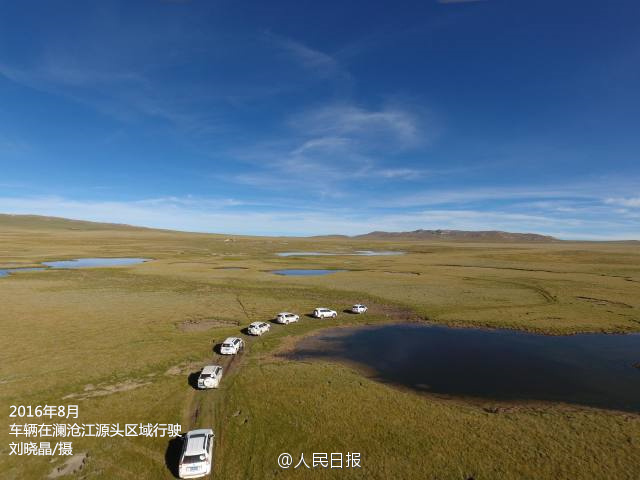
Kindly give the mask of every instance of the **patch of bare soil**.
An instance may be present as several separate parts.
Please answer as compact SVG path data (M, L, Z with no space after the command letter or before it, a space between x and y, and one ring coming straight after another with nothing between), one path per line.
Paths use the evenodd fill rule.
M73 474L82 470L87 461L88 453L84 452L82 453L78 453L73 455L69 458L60 466L56 467L51 471L47 477L47 479L55 479L62 476Z
M133 390L150 384L152 382L139 380L126 380L126 381L114 384L99 384L95 386L91 384L86 385L83 392L79 393L72 393L63 397L63 399L76 399L83 400L89 398L110 395L116 393Z
M202 369L203 363L201 362L188 362L176 365L168 369L165 373L165 375L170 375L174 376L179 375L186 375L191 373L196 370Z
M224 321L213 319L189 319L181 322L176 323L176 328L183 332L200 332L209 330L216 327L223 327L231 325Z

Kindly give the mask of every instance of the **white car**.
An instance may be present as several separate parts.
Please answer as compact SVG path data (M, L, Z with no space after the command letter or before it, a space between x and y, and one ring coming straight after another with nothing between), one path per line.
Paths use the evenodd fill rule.
M351 311L352 313L359 314L364 313L367 311L367 307L365 305L361 304L356 304L352 306Z
M282 312L277 315L275 320L278 323L287 325L288 324L299 321L299 315L297 315L293 313L286 312Z
M223 371L223 367L216 365L210 365L204 367L201 372L198 378L197 384L199 389L218 388L219 385L222 378Z
M313 313L314 317L319 318L336 318L337 316L337 312L333 310L327 308L321 307L315 309Z
M183 436L183 447L179 463L179 478L184 479L203 477L211 473L213 458L212 460L213 452L214 432L210 429L199 429L190 431Z
M222 344L220 348L220 353L225 355L229 354L233 355L239 353L244 347L244 343L242 339L237 337L228 337Z
M264 322L254 322L249 325L248 329L248 333L252 335L255 335L260 336L270 330L270 326L268 323Z

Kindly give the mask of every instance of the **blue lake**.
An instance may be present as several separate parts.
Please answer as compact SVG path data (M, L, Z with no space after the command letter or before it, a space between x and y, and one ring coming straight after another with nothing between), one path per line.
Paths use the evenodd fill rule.
M315 269L285 269L281 270L275 270L270 272L277 275L290 276L315 276L331 274L340 272L344 272L346 270L337 270Z
M150 259L142 258L78 258L80 259L65 260L61 261L43 262L42 264L52 268L71 269L79 268L100 267L122 266L139 264L147 261Z
M343 361L362 369L365 375L382 382L410 388L417 391L450 397L499 401L535 401L569 403L604 408L640 412L640 334L588 334L553 336L512 331L457 328L419 324L396 324L379 326L330 329L300 341L293 352L284 356L296 360L323 359Z
M81 268L100 267L123 266L143 263L150 260L145 258L81 258L77 259L60 261L42 262L45 267L12 268L6 269L0 269L0 277L5 277L13 273L36 271L45 271L50 268L69 269Z

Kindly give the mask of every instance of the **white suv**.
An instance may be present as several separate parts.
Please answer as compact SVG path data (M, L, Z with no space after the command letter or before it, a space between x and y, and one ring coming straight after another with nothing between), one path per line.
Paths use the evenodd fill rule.
M213 444L215 436L213 430L209 429L200 429L190 431L183 436L183 447L179 463L179 478L186 479L202 477L210 474L212 468Z
M252 322L248 328L248 332L251 336L252 335L260 336L270 330L270 326L268 323L264 322Z
M222 366L214 365L210 365L203 368L200 374L197 382L198 388L202 389L213 388L218 388L219 385L222 378L223 370Z
M314 317L319 318L336 318L337 316L337 312L333 310L326 308L320 307L315 309L313 313Z
M244 343L242 339L235 337L228 337L222 344L220 348L220 353L225 355L230 354L236 354L240 352L244 347Z
M352 306L351 311L352 313L359 314L364 313L367 311L367 307L365 305L361 304L356 304Z
M280 312L276 317L276 322L278 323L287 325L288 324L299 321L299 315L287 312Z

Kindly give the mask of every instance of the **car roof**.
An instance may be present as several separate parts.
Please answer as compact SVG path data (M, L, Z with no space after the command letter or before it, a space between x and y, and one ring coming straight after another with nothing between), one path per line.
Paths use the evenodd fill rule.
M317 310L330 310L329 308L323 307L318 307Z
M240 340L240 338L236 337L227 337L223 343L232 343L237 340Z
M208 435L213 435L213 429L199 429L190 431L186 435L186 442L185 455L198 455L206 452L206 441Z
M256 321L258 322L253 322L249 325L252 326L260 326L264 324L266 322L262 322Z
M209 366L205 366L202 370L202 373L210 374L211 373L215 373L220 367L220 369L223 367L216 365L207 365Z
M213 430L209 428L210 429L198 429L187 432L186 436L188 437L194 435L205 435L209 434L212 435L214 434Z

